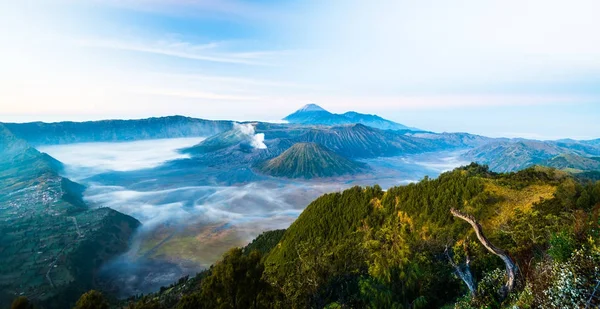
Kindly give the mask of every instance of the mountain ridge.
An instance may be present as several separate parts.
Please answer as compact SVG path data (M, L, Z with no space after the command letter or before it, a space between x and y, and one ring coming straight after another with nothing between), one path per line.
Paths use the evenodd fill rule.
M0 199L0 267L0 290L9 291L11 295L0 295L0 307L8 307L13 298L20 294L24 295L47 308L63 308L72 306L74 291L82 292L95 287L94 276L101 263L123 252L128 248L129 239L140 222L133 218L108 208L90 208L83 199L84 186L60 176L61 163L47 154L41 153L14 135L0 123Z
M418 130L383 118L376 115L364 114L353 111L346 112L342 114L334 114L315 104L308 104L282 119L290 123L306 125L326 125L330 126L337 125L343 125L359 123L376 128L386 130Z
M213 135L232 128L234 121L207 120L182 116L167 116L128 120L107 120L76 122L69 121L48 123L42 122L14 123L4 123L4 126L16 136L35 146L91 142L109 142L130 141L150 139L190 137L203 137Z

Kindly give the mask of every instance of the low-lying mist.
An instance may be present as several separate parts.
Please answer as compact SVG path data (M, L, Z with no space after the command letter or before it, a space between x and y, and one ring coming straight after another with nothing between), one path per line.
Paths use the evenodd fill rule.
M62 145L43 146L38 148L39 151L47 153L58 160L66 164L66 175L73 180L80 180L101 173L109 171L131 171L146 168L151 168L157 166L166 161L189 157L188 155L182 154L176 150L189 147L199 143L206 138L190 138L162 139L129 142L107 143L85 143Z
M425 176L436 177L439 173L463 164L455 153L436 153L407 157L382 158L364 161L373 168L371 173L358 177L331 180L297 181L270 178L261 181L229 186L201 185L187 174L184 181L154 176L151 169L171 160L187 158L176 150L198 144L200 138L185 138L119 143L89 143L44 147L40 149L66 164L66 176L86 185L85 199L93 207L109 207L137 218L143 225L132 240L130 251L103 266L102 276L105 288L117 292L122 297L155 291L162 286L168 285L185 275L192 275L211 265L227 250L232 247L245 245L261 233L268 230L287 228L310 202L325 193L340 191L352 186L380 184L383 188L418 181ZM134 171L144 169L152 180L152 186L144 186L143 182L114 185L114 178L110 185L102 182L102 177L90 177L103 173L114 171Z

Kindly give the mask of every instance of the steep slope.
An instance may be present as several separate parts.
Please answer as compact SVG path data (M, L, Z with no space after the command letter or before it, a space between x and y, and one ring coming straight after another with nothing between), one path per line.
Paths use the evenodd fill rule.
M309 104L282 119L290 123L308 125L325 125L329 126L336 125L357 124L357 123L384 130L417 130L401 124L390 121L376 115L363 114L351 111L343 114L335 114L330 112L315 104Z
M569 152L582 156L600 156L600 144L593 140L589 141L579 141L571 140L566 142L562 141L556 141L550 142L557 146L569 150Z
M565 150L551 143L547 142L527 140L521 140L517 141L502 141L488 144L471 150L464 154L465 159L488 165L493 171L502 172L507 172L520 170L533 165L539 164L554 157L564 153Z
M330 113L330 112L315 104L308 104L291 114L282 119L291 123L301 124L320 125L335 125L344 124L346 120L343 116L336 114Z
M231 129L234 123L228 121L214 121L178 116L165 117L134 120L109 120L82 122L68 122L46 123L41 122L25 123L8 123L4 124L14 135L34 146L89 142L105 142L130 141L150 139L209 136Z
M244 142L246 138L246 134L245 134L239 130L231 129L212 136L201 142L199 144L183 150L184 153L195 154L205 153L212 152L233 146Z
M404 135L410 136L416 138L429 140L436 143L440 148L472 148L481 146L493 142L497 142L502 140L500 139L496 139L483 136L466 133L451 133L443 132L445 133L422 132L408 132Z
M419 130L419 129L408 127L404 125L385 119L377 115L366 114L351 111L340 115L349 120L349 123L357 123L376 128L384 130Z
M233 307L242 302L244 307L277 308L547 308L594 308L600 305L600 300L594 297L597 288L597 266L600 262L600 240L598 236L600 204L600 183L578 183L566 173L549 168L533 167L516 173L496 174L484 166L472 164L443 174L437 179L425 179L418 183L384 190L379 187L355 187L341 192L326 194L312 202L287 230L263 234L245 249L232 249L208 271L190 279L185 278L176 284L148 297L164 308ZM500 293L506 281L504 261L483 246L480 235L502 252L502 256L519 266L518 280L522 281L506 299ZM453 274L467 271L478 284L475 298L469 293L464 282ZM469 223L453 215L454 208L476 223L477 233ZM221 289L227 283L228 290Z
M297 143L277 157L259 165L258 170L262 173L276 177L297 178L303 178L307 179L356 174L365 171L365 166L356 162L351 161L341 156L314 143Z
M503 140L491 142L471 150L464 154L465 159L489 165L493 171L503 172L507 172L520 170L533 165L542 165L559 168L571 168L585 170L595 170L596 166L591 157L596 156L600 153L600 148L585 142L573 141L541 141L516 139L518 140Z
M305 133L292 139L297 142L308 142L320 144L333 151L343 156L350 158L371 158L429 151L435 148L434 144L427 140L418 139L409 137L390 131L385 131L373 128L360 124L356 124L327 128L312 128Z
M0 275L0 290L8 292L5 299L0 298L0 307L8 307L8 302L17 295L23 294L46 308L63 308L71 306L78 293L94 287L95 273L104 262L127 249L130 236L140 224L137 220L107 208L89 209L82 197L83 186L59 176L58 172L62 165L48 155L40 153L22 140L17 138L0 123Z
M371 282L375 294L367 294L366 301L372 304L378 300L377 295L385 294L404 306L423 300L422 308L439 308L461 295L459 287L462 283L452 278L453 271L444 254L444 248L458 242L454 250L463 250L464 241L474 238L471 226L450 216L450 209L454 207L469 213L479 220L489 239L509 252L523 268L523 272L535 272L534 265L526 263L534 253L539 254L548 244L551 233L574 226L573 219L559 219L561 209L560 205L581 205L579 211L590 208L600 200L600 194L578 202L580 196L593 191L594 187L585 188L577 185L565 174L551 169L533 168L514 174L494 174L480 166L472 165L441 175L439 179L427 180L408 186L391 188L385 192L378 188L356 188L323 196L311 203L285 233L278 245L269 253L265 263L269 282L283 290L286 295L304 306L337 302L352 307L363 307L352 302L343 286L364 286ZM471 265L480 278L502 264L499 259L476 244L470 244ZM402 291L394 293L396 285L401 285ZM573 215L576 209L563 210ZM305 291L305 295L299 297L299 291ZM310 284L321 286L315 290ZM387 303L381 307L394 307ZM594 276L592 271L584 276ZM567 194L564 188L572 188ZM373 282L364 279L371 276ZM541 284L532 280L532 285Z
M600 158L590 158L577 155L573 154L563 154L550 159L540 163L540 165L551 167L563 170L568 170L576 172L585 171L600 171Z

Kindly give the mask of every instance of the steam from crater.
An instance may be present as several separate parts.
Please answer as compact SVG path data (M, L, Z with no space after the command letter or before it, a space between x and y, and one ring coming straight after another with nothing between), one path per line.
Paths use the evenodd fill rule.
M234 123L234 129L239 131L247 137L251 147L258 149L267 149L267 145L264 143L265 137L264 133L256 133L255 128L252 124L248 123L242 124L238 123Z

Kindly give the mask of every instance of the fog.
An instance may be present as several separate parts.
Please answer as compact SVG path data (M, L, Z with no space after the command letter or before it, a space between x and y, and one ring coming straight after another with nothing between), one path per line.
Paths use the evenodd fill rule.
M199 143L206 138L191 138L159 139L130 142L108 143L84 143L64 145L43 146L38 148L39 151L47 153L58 160L66 164L66 173L68 177L74 180L79 180L100 173L110 171L129 171L147 168L155 167L166 161L189 157L187 155L179 153L178 149L189 147Z
M456 153L434 153L410 156L362 160L373 168L371 173L357 177L308 181L295 181L270 178L266 180L230 186L200 185L187 175L184 181L154 176L151 169L171 160L187 158L176 150L197 144L201 138L185 138L116 143L87 143L44 147L40 149L66 164L65 175L87 186L84 197L91 207L109 207L134 217L143 224L132 240L130 251L104 265L101 275L105 289L113 290L123 297L154 291L186 275L192 275L211 265L230 247L243 246L264 231L287 228L310 202L325 193L337 192L352 186L380 184L384 188L416 182L426 176L436 177L439 173L465 163L460 161ZM152 186L145 186L143 181L125 185L109 185L102 182L102 177L90 177L112 171L136 171L143 168L152 180Z

